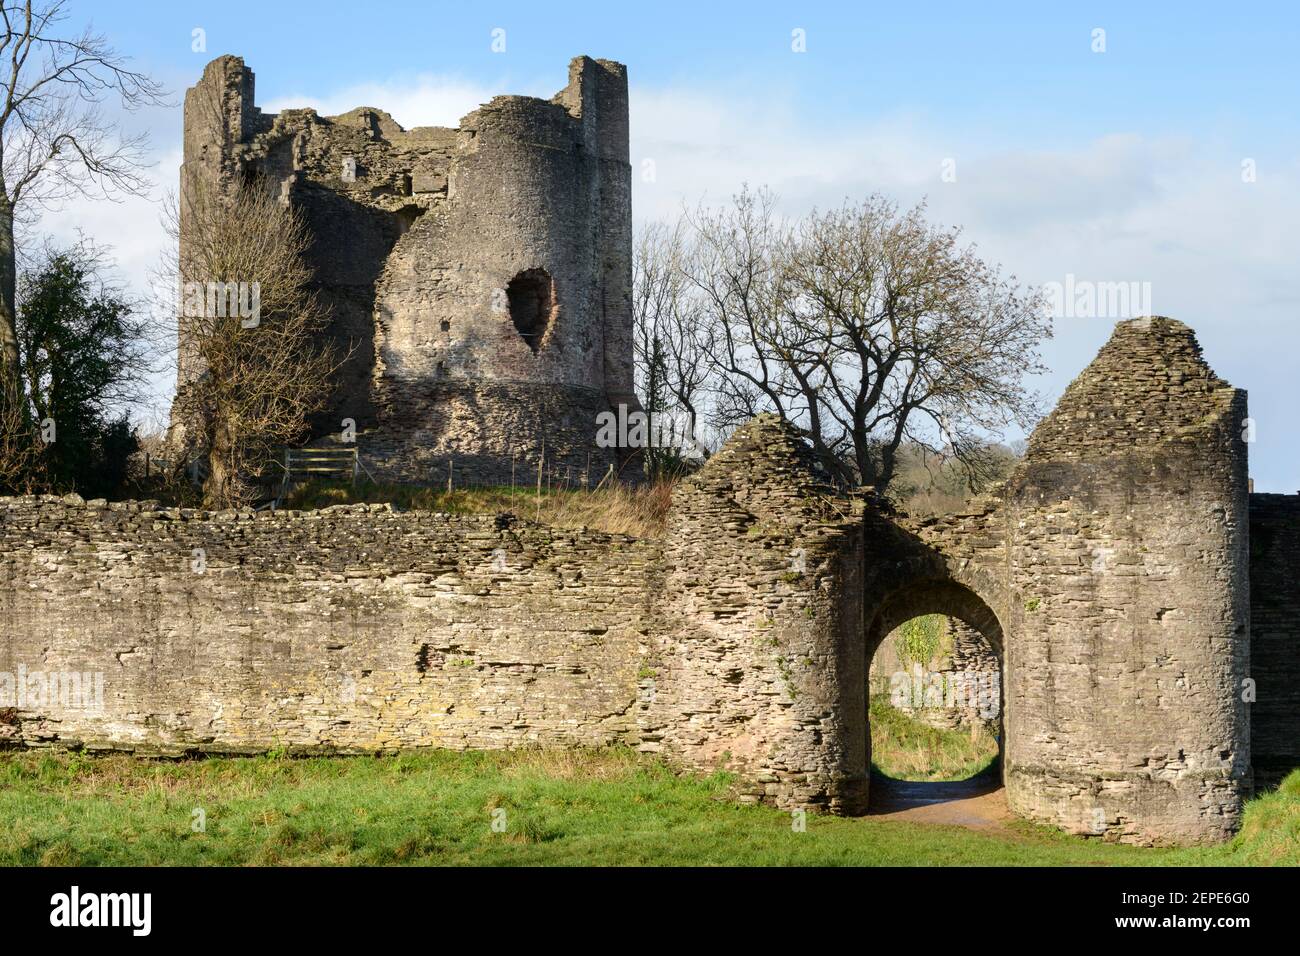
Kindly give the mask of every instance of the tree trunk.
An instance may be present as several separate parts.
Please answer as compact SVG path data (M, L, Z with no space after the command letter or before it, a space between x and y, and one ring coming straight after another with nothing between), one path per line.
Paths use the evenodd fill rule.
M233 464L233 443L224 426L218 425L212 432L212 437L208 450L208 473L203 485L204 506L213 509L227 508L232 506L231 496L232 484L237 478Z
M17 401L20 394L20 364L19 349L16 333L16 270L13 210L7 197L0 195L0 401Z

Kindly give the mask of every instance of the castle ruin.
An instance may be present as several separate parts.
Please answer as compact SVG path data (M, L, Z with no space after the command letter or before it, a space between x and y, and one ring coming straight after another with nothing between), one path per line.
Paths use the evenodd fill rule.
M1126 321L1032 435L1026 457L1007 481L962 513L916 521L870 496L840 494L820 481L811 450L788 423L763 415L741 428L699 472L676 487L663 537L643 538L541 526L513 515L449 515L362 504L311 511L210 511L52 497L0 499L0 672L102 672L105 699L97 710L46 697L1 714L0 737L27 746L60 745L154 753L375 753L419 747L480 748L628 744L686 768L735 770L741 799L857 815L869 806L868 664L884 636L912 616L942 613L976 630L996 652L1002 666L1003 778L1013 812L1076 833L1143 844L1223 841L1238 828L1244 799L1300 763L1300 497L1248 493L1243 394L1211 372L1189 327L1165 317Z
M1249 493L1244 393L1213 374L1190 328L1165 317L1126 320L1038 427L1012 476L961 513L916 521L869 494L844 494L825 484L799 431L771 415L750 420L696 473L676 486L663 536L643 538L543 526L515 516L401 512L388 505L339 506L315 511L212 511L43 496L0 498L0 695L8 674L100 673L104 699L92 708L46 693L0 709L0 742L156 753L373 753L415 748L630 745L687 769L735 771L741 800L848 814L865 813L871 792L867 665L886 634L918 614L946 614L978 634L1001 662L1002 776L1013 812L1072 832L1139 844L1224 841L1239 827L1244 799L1300 764L1300 496ZM374 109L324 119L307 110L264 116L253 105L251 73L231 57L216 60L187 99L186 160L219 181L259 169L317 223L317 271L336 308L337 333L373 343L340 383L336 414L356 413L386 474L418 480L445 454L474 455L490 477L524 446L586 464L595 411L630 399L626 92L622 67L580 57L555 102L502 96L469 116L459 130L403 130ZM213 98L225 126L199 123L196 102ZM505 289L511 310L493 311L492 290Z
M312 423L317 441L339 433L346 418L355 423L361 461L377 479L421 483L445 479L451 466L462 478L500 484L538 469L582 483L627 466L626 456L596 443L598 414L639 406L632 390L631 209L626 70L616 62L579 57L570 62L568 85L550 100L500 95L463 118L458 129L424 127L405 130L384 111L366 107L328 118L309 108L265 114L255 104L253 72L236 56L212 60L185 99L182 191L257 182L301 212L311 237L309 262L330 317L327 338L349 357L338 372L328 404ZM181 342L180 382L192 374Z

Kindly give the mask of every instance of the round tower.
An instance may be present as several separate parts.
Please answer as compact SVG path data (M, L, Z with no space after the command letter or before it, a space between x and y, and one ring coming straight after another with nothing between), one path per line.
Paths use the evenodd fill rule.
M571 84L552 101L516 96L501 96L463 118L448 165L445 200L419 217L395 245L377 285L375 393L378 420L368 442L380 468L407 480L459 471L476 480L505 481L535 473L539 462L553 478L592 482L623 463L618 449L596 444L600 413L636 405L631 393L630 172L627 161L626 76L621 65L579 57L571 68Z
M1248 493L1244 437L1245 395L1213 374L1190 328L1168 318L1148 317L1124 322L1030 438L1026 461L1004 493L1009 513L1012 604L1008 620L1005 778L1010 806L1015 812L1078 832L1135 842L1205 842L1223 839L1237 829L1243 798L1250 792L1249 715L1242 695L1249 668Z

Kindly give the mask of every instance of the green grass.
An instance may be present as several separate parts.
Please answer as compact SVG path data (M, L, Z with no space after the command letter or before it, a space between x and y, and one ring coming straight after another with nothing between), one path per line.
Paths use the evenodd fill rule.
M887 694L872 695L870 706L872 746L871 754L873 767L884 775L895 779L914 781L948 781L968 779L990 768L999 756L997 740L981 726L973 737L970 731L933 728L891 705Z
M616 865L1028 864L1129 865L1300 863L1300 772L1291 775L1282 790L1251 802L1241 836L1227 846L1182 850L1125 847L1071 837L1024 823L1001 835L867 818L850 819L808 815L806 832L793 832L789 813L731 802L727 776L677 776L656 761L617 749L604 751L426 752L379 758L232 758L174 762L53 752L17 752L0 755L0 863L11 865L252 864L349 865L353 864ZM190 829L195 808L206 810L206 833ZM504 810L505 832L493 831L493 810Z

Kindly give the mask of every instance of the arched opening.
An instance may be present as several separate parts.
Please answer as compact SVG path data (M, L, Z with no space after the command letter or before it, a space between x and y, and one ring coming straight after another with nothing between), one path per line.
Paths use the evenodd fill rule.
M544 337L551 324L555 309L555 298L554 285L549 274L544 269L531 269L517 274L509 283L506 290L510 315L514 325L521 336L535 354L539 351Z
M868 700L867 765L871 773L870 813L890 813L954 801L992 799L1001 807L1001 777L1005 745L1003 640L1001 627L993 611L970 589L949 580L915 581L896 592L882 603L867 628Z

